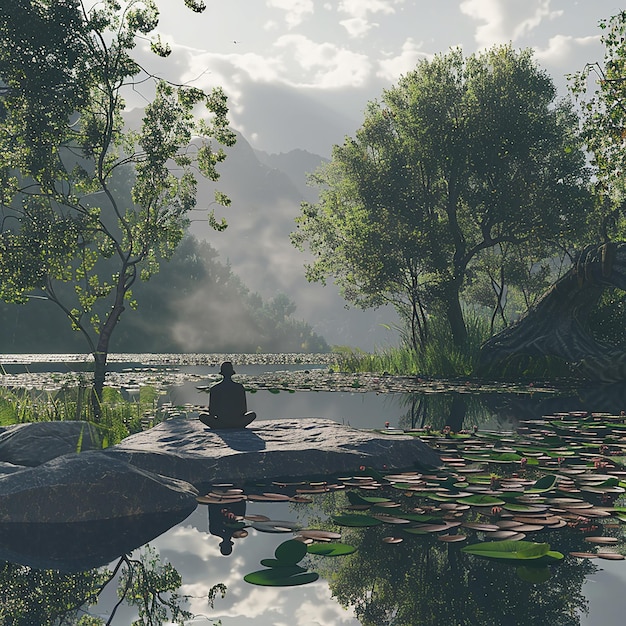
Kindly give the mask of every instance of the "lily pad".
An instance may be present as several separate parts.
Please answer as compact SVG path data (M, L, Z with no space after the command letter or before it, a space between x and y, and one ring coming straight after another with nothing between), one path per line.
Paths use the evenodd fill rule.
M341 556L351 554L356 551L355 547L348 544L338 543L326 543L324 544L315 544L307 546L307 551L309 554L313 554L321 556L326 556L330 557Z
M252 523L253 528L261 532L274 533L285 533L300 529L300 524L291 521L275 520L267 520L269 521L257 522Z
M289 564L295 564L301 560L307 554L307 547L304 543L292 539L282 543L275 549L275 556L278 561Z
M465 498L460 498L457 502L464 504L468 504L474 506L500 506L505 504L505 501L500 498L494 496L486 495L480 495L476 494Z
M376 519L368 515L352 514L342 514L344 515L333 516L332 518L335 523L341 526L352 527L366 527L378 525L383 523L378 519Z
M547 492L553 489L558 481L558 477L555 475L549 474L537 480L531 488L527 490L530 493L542 493Z
M290 586L298 586L316 581L319 577L319 573L303 571L300 567L295 566L292 568L284 567L261 570L245 575L244 579L247 583L263 586L285 587Z
M550 545L546 543L537 543L525 541L490 541L473 544L462 548L463 552L492 559L515 560L531 560L538 559L545 556L550 556L555 559L563 558L563 554L550 550Z

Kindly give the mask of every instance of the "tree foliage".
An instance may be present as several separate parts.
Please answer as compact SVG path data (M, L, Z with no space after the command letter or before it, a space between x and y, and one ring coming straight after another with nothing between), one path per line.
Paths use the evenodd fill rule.
M503 250L523 246L541 256L574 238L586 200L585 187L587 176L578 133L578 120L569 103L555 101L555 88L549 76L537 66L529 50L517 52L507 45L465 58L459 49L421 62L395 86L383 93L381 101L370 102L356 136L333 148L332 161L312 175L312 181L322 189L319 204L304 204L292 239L297 246L310 249L315 259L306 267L309 280L322 281L332 276L348 301L363 308L391 302L406 321L416 348L425 340L427 313L439 313L448 320L456 346L465 343L466 331L460 297L472 271L479 271L478 261L488 253L495 255L498 271L504 260Z
M223 263L210 243L186 235L169 260L160 264L159 272L148 281L138 281L133 289L133 297L141 304L137 310L129 310L124 313L124 323L117 327L110 344L111 352L163 353L188 352L213 352L242 353L259 351L268 352L325 352L331 350L324 339L315 333L310 324L296 318L295 304L282 293L268 299L250 291L227 263ZM84 351L84 342L80 335L72 331L60 309L50 309L46 301L31 298L24 306L0 302L0 346L8 353L67 353ZM57 288L60 299L65 300L72 296L74 285L66 284ZM95 310L102 316L103 309L97 306Z
M595 241L599 240L604 243L608 241L624 240L625 234L626 187L624 183L624 173L626 162L626 11L622 11L608 19L601 21L599 25L602 32L601 40L605 48L603 62L588 63L583 71L571 76L571 90L581 106L584 129L584 138L591 156L594 175L594 210L589 217L589 229Z
M173 85L145 73L132 56L138 37L152 37L152 49L164 56L169 52L153 35L158 23L158 9L153 0L133 0L123 4L110 0L87 7L79 0L15 1L0 8L0 77L3 87L0 133L1 228L0 233L0 299L18 303L37 296L56 303L87 341L96 363L95 386L97 396L101 393L110 338L126 306L133 303L132 288L138 278L147 279L158 269L159 259L170 257L183 235L188 213L195 205L197 173L214 180L218 177L216 166L226 155L210 141L231 145L235 137L228 127L226 97L219 87L208 94L194 87ZM141 81L154 81L154 97L145 108L141 130L135 132L123 129L124 91ZM117 171L129 164L132 168L132 195L128 201L116 193ZM70 282L74 288L72 303L60 299L58 285ZM210 214L209 219L218 230L226 227ZM221 193L215 200L228 203ZM202 105L202 118L195 117Z

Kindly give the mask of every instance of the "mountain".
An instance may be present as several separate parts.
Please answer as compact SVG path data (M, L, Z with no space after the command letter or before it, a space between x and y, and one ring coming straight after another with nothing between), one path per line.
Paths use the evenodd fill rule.
M316 190L306 185L307 175L325 161L322 157L303 150L296 150L280 154L270 154L253 149L245 137L238 133L236 145L226 149L227 159L219 165L220 179L217 183L201 181L198 187L198 204L189 231L198 238L208 240L246 285L252 290L269 299L280 293L286 294L297 306L296 316L304 319L331 344L357 346L363 349L370 349L396 340L383 325L396 324L397 318L391 307L369 312L348 308L332 282L325 286L306 282L304 265L309 257L292 246L289 236L294 229L302 201L316 201ZM229 225L225 232L217 233L211 229L206 218L209 209L215 209L218 219L224 215ZM211 205L216 188L231 197L232 205L227 208Z

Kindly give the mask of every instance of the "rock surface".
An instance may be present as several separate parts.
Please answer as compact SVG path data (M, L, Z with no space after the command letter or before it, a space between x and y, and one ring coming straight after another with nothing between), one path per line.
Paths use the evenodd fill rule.
M197 491L190 485L173 478L157 475L96 451L90 451L85 453L65 455L36 468L30 468L0 477L0 523L51 523L80 522L127 517L139 514L156 514L174 512L187 515L195 509Z
M40 568L52 568L71 571L100 566L149 541L184 519L197 507L196 490L190 485L174 479L153 474L96 451L65 455L35 468L29 468L0 478L0 559Z
M55 421L53 422L36 422L13 425L6 428L0 433L0 461L20 466L35 467L60 456L76 452L101 448L100 438L96 428L92 425L83 421Z
M248 481L311 476L356 471L362 465L379 469L409 469L418 465L424 467L440 465L439 455L419 438L402 434L388 434L356 429L339 424L331 420L311 418L258 421L241 430L212 430L204 426L198 419L169 419L151 429L128 437L119 444L103 451L103 455L124 460L138 467L186 481L201 489L214 482L244 483Z

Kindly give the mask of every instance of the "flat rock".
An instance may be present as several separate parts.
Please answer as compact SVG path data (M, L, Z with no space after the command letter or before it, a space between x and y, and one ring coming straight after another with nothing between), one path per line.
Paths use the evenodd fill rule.
M54 421L52 422L36 422L13 425L6 428L0 432L0 462L20 466L35 467L60 456L81 451L97 449L102 447L96 427L84 421Z
M0 477L0 559L34 567L76 571L103 565L145 543L186 518L197 506L196 498L197 492L191 485L175 479L156 475L95 451L66 455L35 468L30 468Z
M256 421L246 429L210 430L197 419L176 418L168 420L149 430L130 436L117 445L102 451L102 454L124 460L138 467L186 481L201 489L214 482L244 483L249 481L314 476L356 472L361 465L379 469L408 469L416 466L431 467L441 464L438 454L417 437L401 434L390 434L352 428L327 419L308 418Z
M0 523L49 523L84 522L174 511L190 513L195 509L197 491L189 484L171 477L162 476L128 464L123 459L107 456L97 450L62 456L36 468L29 468L0 477Z

